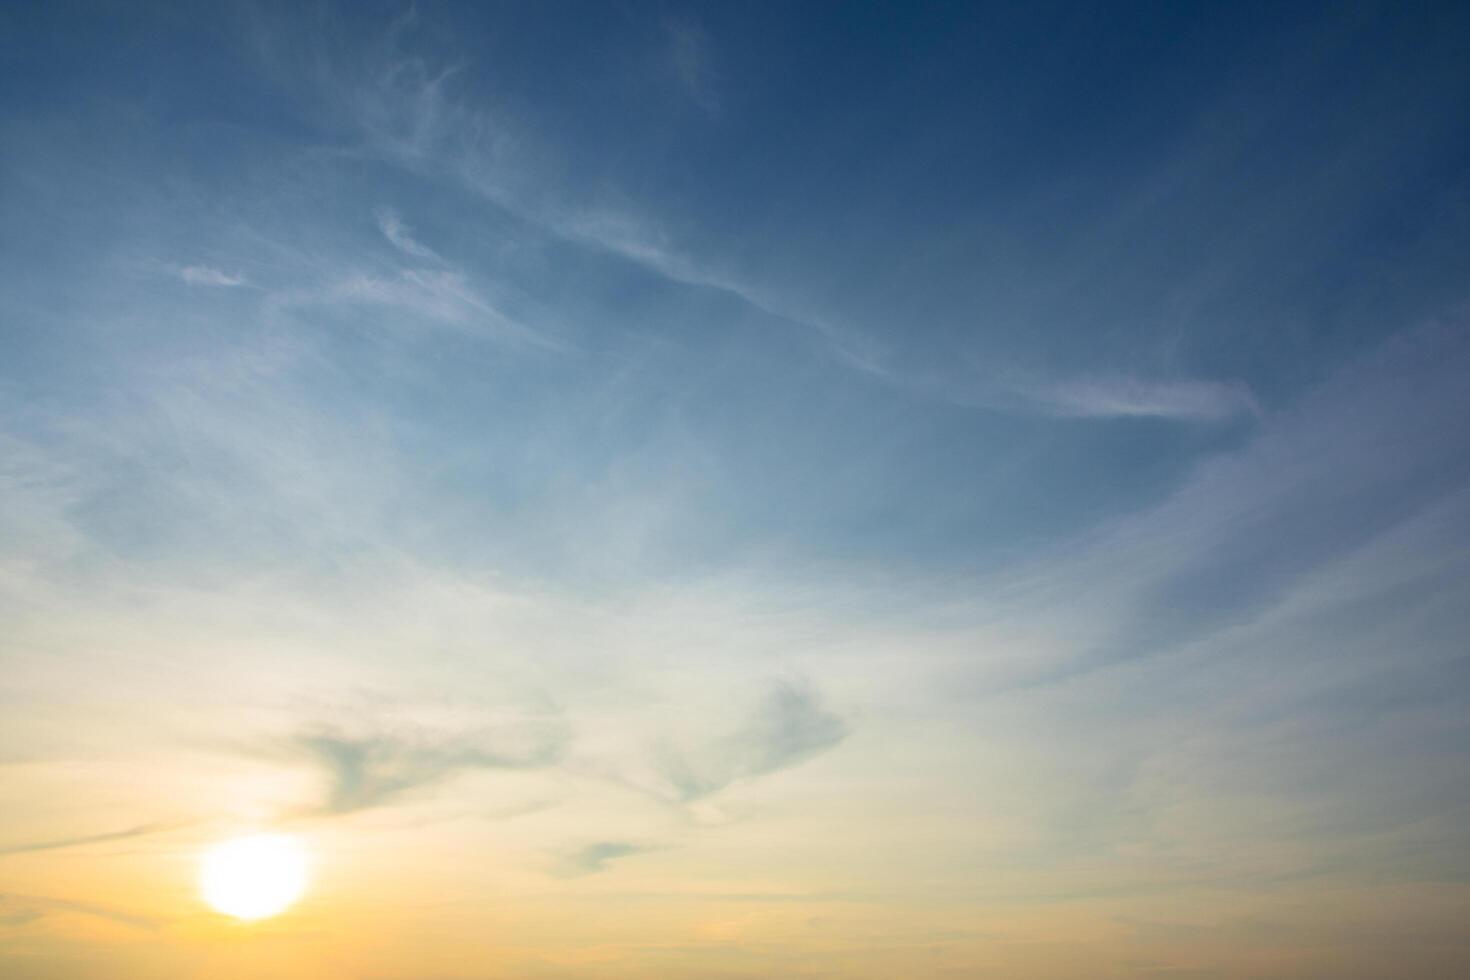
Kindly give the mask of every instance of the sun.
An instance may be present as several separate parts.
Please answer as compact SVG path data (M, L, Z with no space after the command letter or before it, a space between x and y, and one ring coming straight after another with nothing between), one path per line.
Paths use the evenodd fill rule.
M308 862L305 849L297 838L275 834L259 834L222 842L206 851L201 865L199 882L202 895L207 904L218 912L246 921L262 919L279 914L301 897L307 883Z

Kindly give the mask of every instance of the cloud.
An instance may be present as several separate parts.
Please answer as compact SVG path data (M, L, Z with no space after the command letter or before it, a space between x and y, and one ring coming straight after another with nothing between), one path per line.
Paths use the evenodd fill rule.
M290 742L293 749L308 756L326 774L325 798L314 812L341 815L385 805L422 788L437 784L470 769L538 769L557 762L566 742L566 732L558 726L528 725L480 738L433 738L426 735L408 736L385 734L351 736L328 730L300 734Z
M1243 448L1208 459L1166 500L1067 544L1067 555L1040 558L1037 568L1013 567L1006 572L1016 593L1034 590L1032 617L1056 619L1055 608L1065 602L1068 622L1087 623L1070 640L1071 653L1033 660L1034 680L1048 683L1118 663L1179 649L1221 632L1254 624L1306 594L1359 595L1388 570L1385 565L1357 561L1356 555L1462 492L1470 473L1462 435L1451 422L1470 414L1470 397L1462 380L1470 363L1470 344L1460 326L1428 326L1403 334L1338 372L1330 381L1270 419ZM1313 584L1351 565L1356 571L1330 589ZM1420 553L1433 555L1444 543L1424 542Z
M493 334L501 339L548 349L563 349L561 344L502 312L482 296L463 272L447 269L432 270L409 269L394 275L376 275L358 272L343 275L320 287L272 295L269 306L275 311L339 306L368 305L395 310L410 317Z
M7 928L20 928L43 917L44 913L36 909L23 907L13 911L0 911L0 927ZM0 909L3 909L3 897L0 897Z
M5 846L0 846L0 855L6 855L66 849L94 844L130 839L168 831L175 829L183 825L176 823L155 823L135 826L124 830L91 835L52 839Z
M371 151L411 174L456 184L555 238L618 257L673 283L726 293L757 311L818 334L842 363L879 377L867 340L848 327L839 327L762 288L673 246L662 224L604 197L589 201L545 176L558 171L555 154L513 119L455 94L448 82L465 68L464 64L440 65L412 50L408 36L416 18L404 16L384 31L377 56L364 65L332 64L314 82L330 103L357 128ZM707 112L717 111L706 33L696 23L671 19L664 28L670 65L688 96ZM439 256L410 236L394 211L378 211L379 226L385 236L408 254L426 258Z
M1167 573L1150 587L1125 634L1110 646L1115 656L1246 621L1280 601L1296 584L1344 559L1425 508L1459 490L1470 473L1461 436L1450 422L1470 414L1470 396L1462 380L1470 360L1470 347L1461 331L1429 327L1397 338L1345 370L1241 452L1212 461L1143 525L1124 529L1140 545L1168 558Z
M603 841L587 845L564 855L562 859L562 874L569 876L577 876L597 873L605 870L609 861L649 851L648 847L620 841Z
M1243 385L1200 380L1158 381L1124 377L1120 378L1077 380L1025 389L1020 393L1045 412L1062 417L1085 418L1153 418L1201 422L1218 421L1245 415L1260 415L1260 409L1248 388Z
M416 240L410 233L408 228L403 224L399 215L391 209L382 208L375 212L379 228L387 239L396 247L410 256L433 261L440 261L439 255L433 250Z
M683 91L701 110L712 115L719 111L719 102L715 95L713 74L710 65L708 36L701 26L688 21L669 20L664 25L670 64Z
M1008 383L1004 373L957 377L946 367L933 374L906 369L877 338L884 332L817 308L778 283L757 281L737 266L690 247L643 207L606 192L589 200L579 188L558 185L557 154L513 118L457 92L448 84L466 65L442 63L414 48L414 17L403 17L386 30L367 65L334 65L326 93L355 125L375 152L414 174L457 183L556 238L619 257L672 283L724 293L761 313L818 336L832 359L874 381L940 401L988 411L1079 419L1157 419L1199 424L1262 416L1261 406L1244 383L1200 379L1155 379L1128 375ZM708 33L694 19L670 17L662 25L665 57L682 90L706 112L718 111ZM423 258L438 257L408 234L395 212L379 211L380 229L405 253Z
M102 905L30 895L0 893L0 925L21 926L50 915L71 913L100 918L137 929L154 930L163 925L163 920L153 916L138 914Z
M724 294L760 313L817 336L836 362L875 381L938 400L985 410L1075 418L1156 418L1190 422L1218 421L1261 412L1253 396L1244 385L1199 380L1155 381L1128 377L1010 385L997 377L956 379L918 376L895 365L871 332L827 315L790 295L686 248L659 220L620 200L585 200L544 175L558 171L553 154L512 121L454 94L445 83L465 66L438 67L407 48L407 17L385 32L382 58L364 70L342 67L330 92L376 152L412 173L457 183L549 235L624 260L671 283ZM447 272L438 280L412 272L399 280L363 277L341 285L342 294L410 309L457 323L485 310L483 303L465 293L462 278ZM706 112L717 112L707 33L694 21L671 19L663 24L669 63L685 93ZM438 260L439 256L412 237L395 212L383 208L376 213L382 233L407 255Z
M466 323L478 313L495 318L500 316L475 294L462 274L455 272L431 272L410 270L392 278L361 274L348 277L340 281L328 291L331 297L340 300L393 307L425 317L455 323Z
M848 363L885 383L957 405L1008 414L1048 416L1061 419L1155 419L1191 423L1221 422L1244 416L1261 419L1264 414L1250 387L1242 383L1196 379L1162 380L1123 374L1048 380L1019 370L956 368L947 365L927 372L902 370L874 351L863 357L847 357Z
M178 274L183 281L191 285L197 285L219 287L236 287L246 285L245 276L238 274L230 274L216 268L205 266L186 266L178 269Z
M843 719L823 708L816 693L804 685L785 681L776 683L749 718L737 730L688 754L666 744L660 749L659 772L680 802L692 802L719 792L735 781L773 773L799 764L839 744L850 732Z

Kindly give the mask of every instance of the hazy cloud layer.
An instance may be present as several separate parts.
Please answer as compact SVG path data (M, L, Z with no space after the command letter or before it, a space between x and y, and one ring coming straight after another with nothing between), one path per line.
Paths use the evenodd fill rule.
M565 855L562 868L563 873L569 875L580 875L593 874L606 870L609 862L644 852L647 848L631 843L619 841L602 841L586 845Z
M780 681L774 685L738 730L687 751L665 744L660 753L660 772L677 799L686 803L713 795L738 780L770 774L797 765L836 746L848 735L848 725L839 717L823 707L817 694L808 685Z
M384 805L471 770L528 769L542 768L556 763L568 738L565 731L558 726L538 725L497 732L476 738L437 738L426 733L403 734L347 735L331 731L312 731L294 737L291 745L318 765L326 777L325 798L319 809L322 813L340 815Z

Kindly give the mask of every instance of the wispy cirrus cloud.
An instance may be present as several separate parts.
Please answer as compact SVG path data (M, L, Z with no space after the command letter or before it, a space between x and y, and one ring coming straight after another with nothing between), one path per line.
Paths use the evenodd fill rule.
M453 79L467 67L462 63L442 64L414 49L412 38L417 17L410 13L394 21L379 39L376 55L364 64L329 64L319 83L331 110L352 121L371 151L413 173L456 184L557 239L617 257L670 282L729 295L756 311L818 335L843 365L887 381L890 372L880 367L872 338L853 328L836 322L681 247L660 221L621 197L582 199L545 175L556 171L555 154L514 119L454 92ZM670 65L689 97L707 112L717 111L707 33L695 22L673 20L664 25ZM407 254L424 259L440 257L411 236L395 212L378 212L381 233Z
M1424 424L1424 420L1458 418L1470 410L1462 379L1470 354L1461 326L1441 324L1410 330L1347 367L1289 411L1268 417L1245 447L1207 459L1164 501L1094 530L1032 566L1010 568L1006 589L1038 604L1023 616L1052 617L1057 603L1069 604L1068 620L1086 623L1059 662L1032 657L1031 677L1047 683L1136 658L1151 656L1262 620L1314 589L1312 582L1351 562L1353 556L1429 509L1451 500L1470 474L1457 433ZM1343 580L1335 588L1345 595L1367 586ZM1356 576L1371 570L1371 563L1357 568Z
M679 802L693 802L720 792L734 782L774 773L797 765L837 746L849 733L849 726L842 718L824 707L816 691L808 684L782 680L772 685L756 708L735 731L687 751L666 743L659 749L658 771L667 788Z
M704 112L712 115L718 113L720 105L715 88L715 74L711 63L710 38L701 25L689 19L670 19L663 24L668 46L668 57L675 76L688 98Z
M428 318L463 325L478 317L484 317L499 323L504 318L476 294L463 274L455 272L429 272L418 270L407 270L396 276L357 274L342 279L324 291L324 298L353 303L372 304L395 308Z
M468 771L506 769L539 769L557 762L569 737L560 725L536 724L507 729L480 736L437 736L422 732L410 733L345 734L334 730L308 731L291 738L288 748L312 761L325 775L324 799L314 812L330 815L341 815L382 806Z
M32 895L0 893L0 924L22 926L48 916L74 914L103 919L132 928L151 931L160 928L165 921L158 917L100 904Z
M288 310L376 307L398 314L402 321L446 325L504 341L546 349L562 349L562 343L506 314L483 295L471 278L460 270L442 269L403 269L394 273L344 271L323 285L277 292L268 297L266 307L272 313Z
M180 828L183 824L173 822L143 824L121 830L88 835L48 839L9 845L0 845L0 856L25 853L60 850L131 839L162 833Z
M1194 422L1218 421L1246 415L1258 416L1261 410L1250 390L1242 384L1200 380L1150 380L1137 377L1113 377L1072 380L1039 385L1021 389L1018 394L1045 413L1071 418L1153 418Z
M182 267L178 271L179 277L186 283L193 285L219 287L236 287L246 285L247 281L243 274L226 272L220 269L209 266L191 265Z
M578 876L594 874L606 870L609 862L649 851L649 847L624 841L598 841L573 850L561 856L560 873L565 876Z
M1000 413L1083 420L1149 419L1198 424L1222 422L1242 418L1261 419L1265 413L1248 384L1204 379L1150 378L1136 374L1103 374L1057 379L1040 376L1035 372L943 366L925 371L900 369L875 350L861 357L849 356L848 363L884 383L953 404Z
M395 210L388 208L379 208L374 212L380 230L386 239L402 252L412 257L436 262L440 261L440 256L433 250L416 239Z
M519 153L506 149L524 142L510 139L506 123L460 102L445 90L446 73L430 74L419 59L410 58L411 72L398 65L383 72L393 83L369 86L372 96L356 97L378 107L393 104L433 107L423 113L410 143L415 149L409 158L413 168L431 167L559 238L618 257L673 283L729 295L755 311L817 335L838 362L876 381L961 405L997 411L1081 419L1151 418L1198 424L1260 415L1261 407L1248 387L1242 383L1195 379L1155 379L1123 374L1058 380L1042 378L1016 385L1002 371L940 380L897 367L878 342L865 331L833 319L730 270L720 268L680 247L666 228L625 201L574 204L536 176ZM696 24L670 23L668 34L674 65L692 97L710 112L716 108L709 93L706 34ZM412 237L394 212L381 210L377 215L382 233L407 255L435 260L439 256ZM385 148L401 159L402 139L386 139L378 129L370 130ZM481 137L473 140L447 140L447 130L463 130Z

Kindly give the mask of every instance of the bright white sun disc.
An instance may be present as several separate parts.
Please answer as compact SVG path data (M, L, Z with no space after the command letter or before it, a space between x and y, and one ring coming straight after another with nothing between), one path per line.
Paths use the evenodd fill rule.
M200 874L200 888L205 901L218 912L243 920L262 919L282 912L299 898L306 887L308 864L305 849L296 838L284 835L260 834L228 841L212 847L204 857Z

